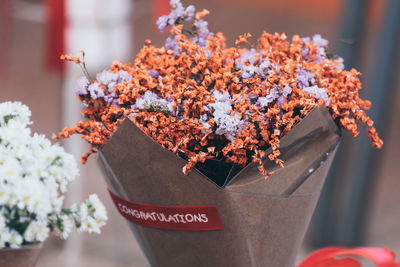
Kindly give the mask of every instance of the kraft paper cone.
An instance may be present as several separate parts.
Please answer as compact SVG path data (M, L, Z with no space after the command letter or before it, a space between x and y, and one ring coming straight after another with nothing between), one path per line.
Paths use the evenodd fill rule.
M29 245L14 249L10 248L4 249L0 249L0 267L32 267L36 264L40 251L42 244L36 244L34 245Z
M124 121L100 153L99 162L111 191L120 197L133 202L167 206L184 206L207 205L216 206L222 221L224 229L215 231L181 231L150 228L134 224L128 221L129 225L151 265L155 267L162 266L222 266L239 267L250 266L293 267L296 255L304 237L340 139L340 131L325 108L316 108L281 139L281 157L285 162L285 168L280 168L266 158L265 163L266 170L275 171L267 180L258 172L257 165L252 163L245 167L221 188L194 168L188 177L181 172L186 161L160 146L129 120Z

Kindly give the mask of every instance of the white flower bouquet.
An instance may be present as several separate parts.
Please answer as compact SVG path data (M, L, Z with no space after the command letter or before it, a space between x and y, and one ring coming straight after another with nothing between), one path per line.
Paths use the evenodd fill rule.
M79 205L75 204L69 208L63 208L64 195L67 191L67 185L76 178L79 173L76 162L71 154L66 153L63 148L56 144L54 146L44 135L32 134L29 127L31 123L30 118L31 113L28 107L18 102L6 102L0 104L0 248L18 248L22 246L43 242L52 232L64 239L68 237L74 227L80 232L99 233L107 218L107 213L102 203L94 193L86 201Z

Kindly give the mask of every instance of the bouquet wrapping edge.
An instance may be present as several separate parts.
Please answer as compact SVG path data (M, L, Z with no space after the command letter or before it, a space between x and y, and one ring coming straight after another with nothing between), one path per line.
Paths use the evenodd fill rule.
M340 140L340 131L325 108L317 107L282 138L280 148L285 165L283 169L267 159L264 160L264 167L274 173L267 179L259 173L256 164L250 163L222 187L219 187L201 173L195 170L187 177L181 172L186 161L160 146L129 120L125 120L100 152L98 160L111 191L125 200L148 204L170 206L185 206L208 205L215 206L222 220L224 229L215 231L178 231L144 227L128 221L129 226L146 256L151 266L293 266L297 252L303 239Z

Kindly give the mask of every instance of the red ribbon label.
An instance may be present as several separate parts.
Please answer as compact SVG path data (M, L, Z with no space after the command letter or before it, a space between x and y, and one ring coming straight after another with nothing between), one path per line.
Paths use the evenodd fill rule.
M215 206L162 206L139 203L135 203L121 198L108 190L114 203L121 215L130 221L136 224L147 227L154 228L174 230L199 231L221 230L223 227L219 214Z

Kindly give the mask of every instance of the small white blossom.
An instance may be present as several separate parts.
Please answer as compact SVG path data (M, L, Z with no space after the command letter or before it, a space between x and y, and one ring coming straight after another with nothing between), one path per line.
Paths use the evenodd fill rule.
M23 237L16 231L14 230L10 230L10 235L8 236L8 240L5 242L8 242L10 247L13 248L19 248L23 241Z
M47 225L47 221L45 220L41 220L37 221L32 221L29 225L24 234L24 237L26 241L31 242L36 240L40 242L41 242L45 241L48 236L50 231Z

